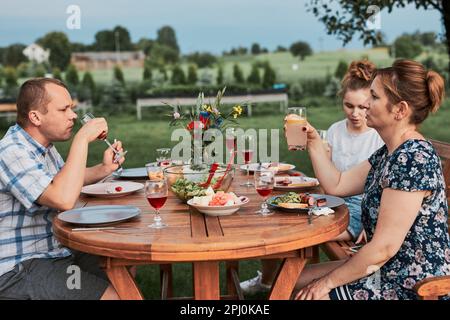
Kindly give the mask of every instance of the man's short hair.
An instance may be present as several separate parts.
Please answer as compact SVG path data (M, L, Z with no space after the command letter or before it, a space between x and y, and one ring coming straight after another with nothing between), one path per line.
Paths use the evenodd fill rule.
M48 112L47 106L50 102L50 98L45 88L46 84L54 84L63 87L67 90L67 86L61 81L57 79L49 78L35 78L26 81L22 85L19 92L17 100L17 117L16 121L21 127L25 127L28 123L29 119L27 114L32 110L38 110L45 114Z

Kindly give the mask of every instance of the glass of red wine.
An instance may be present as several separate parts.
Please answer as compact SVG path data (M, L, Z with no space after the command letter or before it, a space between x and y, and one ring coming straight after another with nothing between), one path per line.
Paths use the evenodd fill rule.
M160 214L160 210L164 205L167 199L168 193L168 187L166 178L162 178L164 179L146 181L144 191L145 189L145 194L147 199L149 203L156 211L155 217L154 218L154 222L147 227L160 229L167 227L167 224L162 221Z
M237 146L237 137L234 128L228 128L226 131L226 148L231 152L236 152Z
M254 151L253 152L252 145L252 136L249 135L244 137L244 149L241 151L244 159L244 163L248 166L246 166L247 174L247 181L244 183L240 185L242 186L251 187L254 185L249 179L249 170L250 164L252 160Z
M264 200L261 205L261 209L256 212L264 216L272 215L274 212L268 209L267 200L268 196L272 193L274 186L274 171L264 170L258 170L260 171L255 171L254 176L255 184L255 188L257 192Z

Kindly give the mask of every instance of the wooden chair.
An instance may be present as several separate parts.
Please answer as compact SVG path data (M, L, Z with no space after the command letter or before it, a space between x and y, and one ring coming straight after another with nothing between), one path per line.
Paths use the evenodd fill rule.
M421 299L437 299L437 297L450 293L450 276L444 276L440 277L434 277L425 279L417 283L414 289ZM433 145L441 159L442 163L444 178L446 185L446 193L448 202L450 205L450 143L430 139L430 141ZM347 259L353 254L347 249L355 245L353 241L334 241L325 243L321 247L330 260L338 260ZM450 218L449 221L449 232L450 234Z

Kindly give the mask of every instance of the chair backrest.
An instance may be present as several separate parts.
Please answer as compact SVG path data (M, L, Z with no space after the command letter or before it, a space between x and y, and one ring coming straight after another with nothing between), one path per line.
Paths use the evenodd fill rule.
M446 187L446 191L447 201L450 208L450 143L430 139L430 141L433 145L441 159L442 163L443 173ZM448 230L450 234L450 216L448 219L449 228Z
M447 200L450 196L450 143L434 140L430 140L430 141L433 145L441 159L445 183L446 184L446 188Z

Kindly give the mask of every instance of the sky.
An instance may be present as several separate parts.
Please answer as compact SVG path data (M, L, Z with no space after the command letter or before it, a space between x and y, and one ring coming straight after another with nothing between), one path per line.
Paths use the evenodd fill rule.
M175 29L179 45L183 53L198 51L206 51L220 53L233 47L242 46L248 47L255 42L273 51L279 44L288 48L291 43L301 40L308 42L315 51L335 50L343 47L342 43L334 36L327 35L324 25L310 12L306 11L305 0L127 0L69 0L0 0L0 46L6 46L15 43L29 44L50 31L64 31L72 42L92 43L96 32L122 25L129 30L133 43L144 37L154 39L159 28L164 25L170 25ZM394 10L391 14L381 10L381 31L386 35L388 43L404 32L424 31L433 31L440 35L444 32L439 12L435 10L416 10L412 5L406 8ZM69 5L77 5L81 12L81 29L71 30L67 28L66 21L70 15L66 11ZM363 48L363 42L355 39L345 48Z

